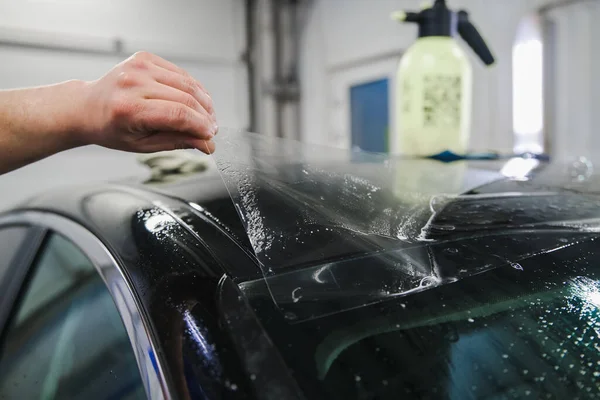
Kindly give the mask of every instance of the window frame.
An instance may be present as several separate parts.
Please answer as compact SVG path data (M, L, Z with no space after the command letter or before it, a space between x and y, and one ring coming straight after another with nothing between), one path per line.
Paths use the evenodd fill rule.
M45 239L52 234L59 234L77 246L89 259L104 282L115 304L128 335L148 399L171 399L177 396L169 390L164 367L160 362L158 347L151 331L149 322L142 311L140 303L119 264L102 241L84 227L69 219L49 212L33 211L20 211L0 217L0 230L12 226L27 226L30 230L19 247L19 254L11 264L5 277L0 283L0 288L9 287L8 296L0 297L0 340L2 339L7 320L14 312L19 303L20 292L26 287L28 277L32 272L35 260L41 253Z
M10 315L15 302L18 297L20 289L25 281L26 277L34 262L36 256L40 250L44 239L47 233L47 229L27 223L9 223L5 224L0 224L0 231L16 227L27 228L27 233L22 241L19 245L15 256L11 261L5 274L0 281L0 293L4 293L0 298L0 340L2 340L4 329Z

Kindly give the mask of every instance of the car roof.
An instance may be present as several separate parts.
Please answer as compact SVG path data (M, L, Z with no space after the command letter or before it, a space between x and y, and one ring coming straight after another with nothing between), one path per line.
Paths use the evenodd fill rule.
M103 242L108 243L118 240L134 228L125 228L138 216L149 210L160 213L171 213L175 218L175 222L187 231L202 230L202 240L198 240L198 248L211 244L211 258L215 261L219 256L221 247L226 255L231 254L229 250L232 246L240 250L239 255L246 258L245 263L252 262L252 249L238 215L222 180L216 171L208 171L187 176L183 175L165 182L147 182L136 180L128 180L116 182L97 182L57 188L38 195L22 203L11 212L33 210L55 213L70 219L89 229ZM236 280L255 276L256 270L252 269L250 273L235 262L234 265L223 266L223 272L229 272ZM143 226L143 218L136 223ZM119 252L118 246L111 249ZM186 218L178 218L179 213Z

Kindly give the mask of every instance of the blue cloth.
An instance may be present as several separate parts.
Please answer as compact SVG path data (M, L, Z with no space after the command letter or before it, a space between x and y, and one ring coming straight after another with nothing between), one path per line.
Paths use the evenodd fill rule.
M450 151L445 151L435 155L427 157L428 158L444 162L451 162L463 160L496 160L516 158L525 158L536 159L542 161L549 161L549 156L544 154L530 153L519 153L503 154L491 152L487 153L469 153L462 155L456 154Z

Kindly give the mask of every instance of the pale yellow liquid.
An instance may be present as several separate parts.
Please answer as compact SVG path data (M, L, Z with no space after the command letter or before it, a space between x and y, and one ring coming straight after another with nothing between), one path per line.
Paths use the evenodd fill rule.
M426 37L418 40L403 56L399 65L396 92L397 100L396 109L398 130L393 145L392 153L417 156L431 156L447 150L463 155L467 150L470 132L472 91L472 71L470 63L463 51L453 39L448 37Z

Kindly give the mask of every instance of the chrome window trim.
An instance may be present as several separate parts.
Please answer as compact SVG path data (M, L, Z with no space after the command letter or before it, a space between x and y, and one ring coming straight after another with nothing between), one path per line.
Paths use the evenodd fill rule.
M44 227L63 236L71 241L83 251L86 256L90 259L105 283L113 299L123 321L133 349L146 393L149 399L170 400L175 397L170 393L163 367L158 357L158 352L149 329L140 312L141 306L134 295L133 289L129 284L117 262L106 247L97 237L82 226L67 218L49 212L31 211L21 211L0 217L0 226L17 223Z

